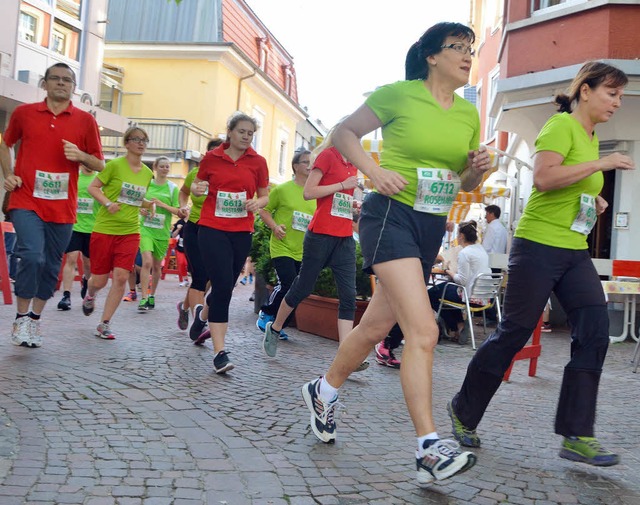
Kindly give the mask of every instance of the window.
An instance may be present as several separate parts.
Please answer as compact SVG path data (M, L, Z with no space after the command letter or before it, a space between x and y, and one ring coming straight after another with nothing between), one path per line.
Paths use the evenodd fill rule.
M80 20L81 6L82 0L57 0L56 8L63 13L67 15L76 20Z
M268 39L265 37L258 37L256 40L258 44L259 67L261 71L267 72L268 48Z
M281 139L280 143L278 157L278 174L281 178L285 176L286 164L287 142Z
M488 93L486 107L486 131L485 140L492 139L495 135L495 128L496 118L489 116L489 113L495 100L497 92L497 85L500 77L499 68L495 68L488 76Z
M531 4L531 12L534 13L541 10L548 9L558 6L562 4L569 4L583 2L586 0L533 0Z
M37 18L30 14L24 12L20 12L19 35L20 39L36 43L37 27Z
M293 75L292 71L291 66L292 65L288 64L287 65L283 65L284 79L285 77L284 91L287 95L291 96L292 86Z
M66 34L54 28L52 39L52 44L51 49L58 54L65 55L65 48Z
M281 178L285 178L287 171L288 148L289 138L289 130L283 127L280 127L278 132L279 146L277 143L278 163L278 176Z
M256 119L258 127L253 137L252 146L259 154L261 150L262 135L266 114L259 108L254 106L252 115Z
M51 50L70 59L77 60L79 59L79 50L80 30L56 18L54 21L52 38L51 43Z

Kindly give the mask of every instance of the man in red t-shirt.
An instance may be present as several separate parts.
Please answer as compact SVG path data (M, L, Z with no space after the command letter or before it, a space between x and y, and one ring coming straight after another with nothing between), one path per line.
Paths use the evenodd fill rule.
M13 113L0 144L0 162L4 179L4 189L10 193L9 208L17 237L16 254L20 259L15 278L15 292L17 300L17 312L12 331L12 343L19 346L39 347L43 344L40 329L40 316L47 300L53 296L63 254L69 241L76 218L77 198L77 183L80 163L95 171L103 170L104 164L98 127L92 115L74 107L70 101L76 84L75 72L65 63L57 63L46 70L42 86L48 94L43 102L18 106ZM10 149L20 141L14 168Z

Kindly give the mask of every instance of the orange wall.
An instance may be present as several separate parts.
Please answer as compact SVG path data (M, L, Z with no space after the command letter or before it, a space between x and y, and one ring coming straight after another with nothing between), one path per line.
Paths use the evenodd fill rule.
M611 5L600 8L587 10L573 15L560 17L555 19L508 32L504 51L501 62L502 77L509 77L571 65L594 59L618 58L623 59L634 59L640 56L637 40L637 31L640 24L640 6L624 5ZM526 57L508 58L511 52L517 55L526 55Z

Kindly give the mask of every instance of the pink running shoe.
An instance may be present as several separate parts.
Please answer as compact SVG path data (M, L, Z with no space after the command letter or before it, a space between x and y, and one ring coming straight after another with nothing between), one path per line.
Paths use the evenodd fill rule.
M384 345L384 342L379 342L375 347L376 360L378 364L397 369L400 369L401 361L396 358L391 350L387 349Z

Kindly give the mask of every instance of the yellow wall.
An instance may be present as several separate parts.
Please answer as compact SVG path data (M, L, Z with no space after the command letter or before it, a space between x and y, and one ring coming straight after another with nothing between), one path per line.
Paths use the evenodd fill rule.
M185 120L214 135L226 132L226 123L229 116L237 110L239 78L221 63L202 60L106 58L104 62L124 69L122 109L120 114L129 117ZM290 175L290 163L295 147L295 133L297 119L284 112L283 105L269 101L251 89L250 78L242 82L240 109L251 116L255 105L266 114L261 131L262 138L260 154L266 158L272 178L278 178L278 151L280 144L280 127L284 127L289 132L286 178Z

